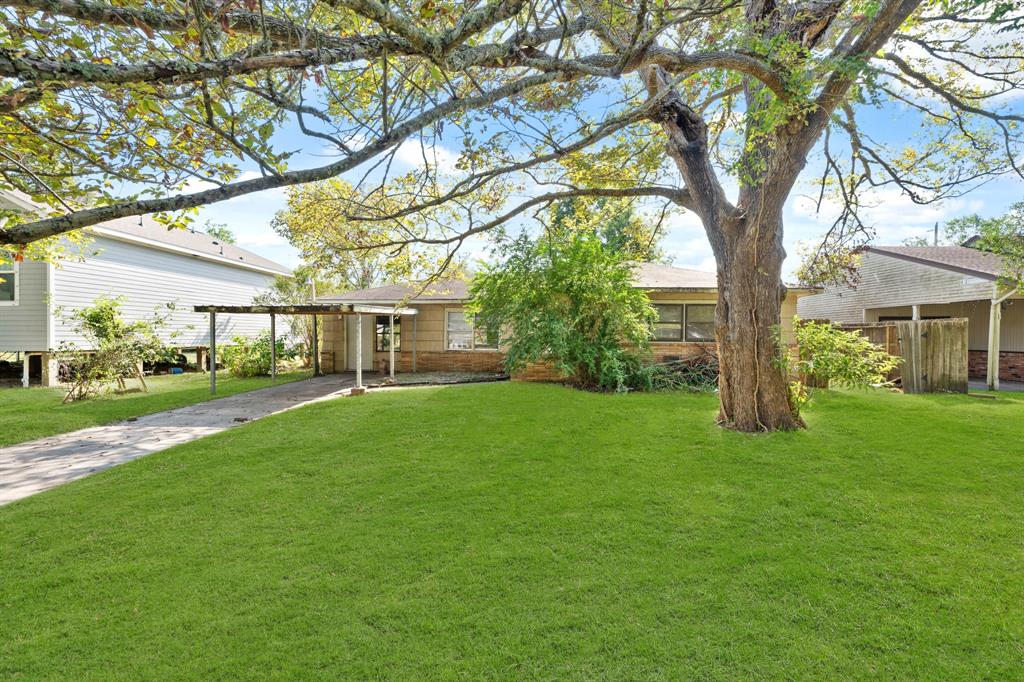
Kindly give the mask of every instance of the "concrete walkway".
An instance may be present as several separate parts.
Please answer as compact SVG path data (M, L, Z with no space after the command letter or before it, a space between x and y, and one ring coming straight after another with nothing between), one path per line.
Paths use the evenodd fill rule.
M0 506L130 460L238 426L242 423L346 393L355 383L353 374L336 374L275 386L111 424L45 438L0 449Z
M1020 392L1024 392L1024 382L1010 381L1006 381L1000 380L1000 392L1010 392L1015 393ZM969 379L969 390L976 391L987 391L987 382L983 379Z

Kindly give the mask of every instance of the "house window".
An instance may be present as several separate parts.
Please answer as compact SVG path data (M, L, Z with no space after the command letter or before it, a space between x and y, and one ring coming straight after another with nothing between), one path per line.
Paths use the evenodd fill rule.
M18 301L18 263L8 263L6 264L0 264L0 305L17 305Z
M682 339L683 324L684 314L684 305L670 305L660 304L654 306L658 313L658 320L655 326L655 340L662 341L678 341Z
M685 335L687 341L698 342L715 342L715 305L686 305L686 322Z
M497 334L476 324L476 316L471 320L467 319L464 310L447 310L446 315L446 334L448 350L496 350L498 346Z
M656 341L713 342L715 338L714 322L715 316L715 305L701 304L656 304L655 308L659 314L654 330L654 337Z
M390 316L386 315L377 315L375 327L375 347L377 352L386 352L390 350ZM400 352L401 346L401 316L394 316L394 325L395 350Z

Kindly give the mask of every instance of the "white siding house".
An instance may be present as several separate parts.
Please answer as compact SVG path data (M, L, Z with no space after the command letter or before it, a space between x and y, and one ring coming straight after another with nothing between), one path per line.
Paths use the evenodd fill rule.
M208 316L192 312L194 304L249 305L257 295L268 290L277 275L290 275L289 269L231 244L222 244L208 235L184 230L169 230L149 219L134 218L108 222L86 230L90 238L84 246L73 248L70 257L56 265L28 260L0 273L0 277L13 282L0 300L0 353L17 353L23 361L23 377L38 376L44 385L56 382L50 352L66 341L87 349L86 342L66 320L69 313L92 304L99 297L121 297L123 317L130 321L151 318L158 309L168 314L168 324L162 332L166 340L183 349L205 348L209 342ZM218 315L217 337L226 340L236 335L253 336L268 327L268 320L256 315Z
M969 373L975 377L986 377L990 386L997 387L999 380L1024 380L1024 292L1001 285L1002 261L998 256L964 246L935 246L929 247L881 246L868 248L862 255L857 286L831 286L823 293L802 298L798 301L798 315L804 319L824 319L845 323L870 323L896 319L965 318L969 320Z

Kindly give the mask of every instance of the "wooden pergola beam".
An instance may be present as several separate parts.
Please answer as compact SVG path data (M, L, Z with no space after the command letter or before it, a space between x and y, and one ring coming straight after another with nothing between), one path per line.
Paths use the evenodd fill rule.
M297 315L346 314L353 312L353 307L348 304L314 304L312 305L273 305L269 306L263 305L237 306L205 305L194 306L193 310L198 313L254 314Z
M298 305L249 305L245 306L211 305L197 305L192 308L194 312L205 313L287 315L360 314L358 313L407 316L416 315L418 311L415 308L353 304L300 304Z

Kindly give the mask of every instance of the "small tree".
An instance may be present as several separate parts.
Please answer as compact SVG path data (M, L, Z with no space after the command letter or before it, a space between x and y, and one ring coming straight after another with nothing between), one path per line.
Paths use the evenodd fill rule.
M232 375L240 377L246 377L265 376L270 374L272 361L271 352L271 341L269 331L264 331L256 337L251 339L244 336L237 336L232 339L233 345L225 347L223 354L224 364ZM286 359L294 357L294 353L287 352L284 342L276 340L276 355L278 359Z
M860 387L879 386L889 383L889 376L900 364L900 358L891 355L882 348L865 338L860 330L846 331L831 323L806 322L795 319L795 334L799 349L799 359L796 367L797 371L814 376L833 385L848 387Z
M277 276L271 289L254 297L253 304L258 305L296 305L309 304L315 295L324 295L344 289L338 282L318 276L317 270L313 266L303 265L295 269L291 277ZM311 366L311 355L309 351L312 347L314 317L309 315L285 316L292 340L301 346L300 353L306 366ZM318 324L322 326L322 320L318 320Z
M500 247L504 262L476 274L471 286L470 310L479 315L478 323L487 330L507 330L506 367L512 372L537 362L549 362L580 386L623 391L629 381L629 375L638 363L627 347L645 348L648 344L656 314L643 291L632 288L632 268L623 255L607 248L593 232L553 231L535 241L524 235Z
M81 350L72 342L63 342L55 355L68 387L64 402L82 400L98 395L106 386L115 385L121 390L125 389L125 380L131 378L139 380L143 392L147 389L141 368L142 363L172 359L177 353L176 349L164 343L158 333L166 324L166 317L156 314L150 319L128 323L121 316L121 298L99 297L91 306L74 311L69 317L77 332L88 340L91 350Z

